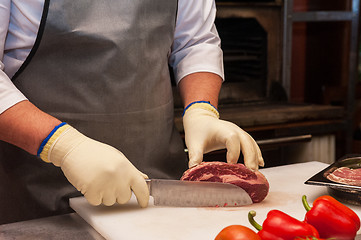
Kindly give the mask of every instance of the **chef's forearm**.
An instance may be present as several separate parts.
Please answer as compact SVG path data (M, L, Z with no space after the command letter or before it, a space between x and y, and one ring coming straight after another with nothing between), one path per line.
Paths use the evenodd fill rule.
M184 106L186 106L191 103L195 101L210 101L211 104L216 107L218 106L218 98L222 83L222 79L219 75L207 72L199 72L188 75L181 80L178 86L180 91L180 93Z
M54 128L56 126L61 123L61 121L43 112L36 107L28 101L21 101L0 114L0 140L10 143L19 147L30 153L35 155L41 143Z

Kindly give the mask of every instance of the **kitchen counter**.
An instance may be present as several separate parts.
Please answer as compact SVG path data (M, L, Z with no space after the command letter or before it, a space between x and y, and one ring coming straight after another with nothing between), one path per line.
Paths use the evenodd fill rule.
M65 239L69 240L76 239L103 239L101 236L107 239L171 239L176 240L191 239L213 239L220 230L226 226L233 224L241 224L252 228L248 222L247 216L248 210L256 210L257 214L255 219L261 224L266 217L267 212L273 209L278 209L285 212L298 219L302 220L305 212L300 199L303 194L307 195L310 205L317 196L327 194L327 187L307 185L303 183L312 176L327 167L327 164L319 162L308 162L262 169L260 170L267 178L270 184L270 193L263 202L248 206L221 208L167 208L154 206L151 201L148 208L144 209L138 208L134 196L128 204L109 207L104 206L96 207L89 205L83 197L70 199L71 206L77 213L4 225L0 225L0 239L41 239ZM361 206L349 206L361 217Z

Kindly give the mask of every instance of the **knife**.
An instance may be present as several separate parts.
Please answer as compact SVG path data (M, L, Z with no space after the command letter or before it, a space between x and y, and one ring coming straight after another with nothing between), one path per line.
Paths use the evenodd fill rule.
M193 181L172 180L160 179L146 179L149 188L150 194L154 199L154 205L159 206L188 207L234 207L252 204L252 200L247 192L241 188L232 184L215 182Z

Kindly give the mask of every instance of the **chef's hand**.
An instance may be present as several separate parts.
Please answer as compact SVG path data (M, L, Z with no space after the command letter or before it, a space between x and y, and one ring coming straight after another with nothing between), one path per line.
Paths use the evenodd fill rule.
M149 190L144 179L148 177L139 171L120 151L106 144L94 140L85 136L72 127L66 124L58 129L52 136L41 151L40 156L44 161L51 162L56 166L60 167L71 184L84 194L89 203L93 205L98 205L102 203L107 206L112 205L116 202L123 204L129 201L132 190L137 198L138 202L141 207L146 207L149 200Z
M189 157L189 167L192 167L201 163L203 159L203 154L212 151L227 148L227 163L237 163L240 155L240 150L242 150L246 167L253 170L257 170L259 166L264 166L264 163L261 152L256 142L249 134L233 123L219 119L219 114L215 107L207 103L195 103L186 109L183 118L183 123L185 135L185 141L188 149Z

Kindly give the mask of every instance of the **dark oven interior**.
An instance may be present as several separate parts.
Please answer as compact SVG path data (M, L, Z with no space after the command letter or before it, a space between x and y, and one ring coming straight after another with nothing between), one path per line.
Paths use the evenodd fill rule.
M286 100L286 96L281 84L281 43L282 37L281 33L282 5L279 0L236 0L230 1L220 0L216 0L217 8L217 15L215 23L221 39L221 45L224 56L224 61L225 81L222 87L219 100L220 107L254 103L262 103L274 100ZM176 108L182 108L182 104L175 88L175 104Z
M222 48L224 55L224 67L227 92L223 92L220 100L220 104L238 103L246 101L257 101L265 99L267 87L267 33L255 18L216 18L216 24L222 43Z

